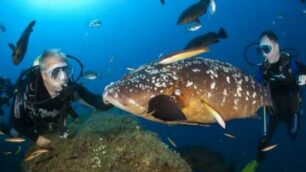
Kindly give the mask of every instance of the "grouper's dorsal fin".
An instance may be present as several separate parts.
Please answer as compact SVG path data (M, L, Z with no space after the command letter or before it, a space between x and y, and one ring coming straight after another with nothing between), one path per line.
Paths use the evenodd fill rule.
M221 127L225 129L226 127L226 126L225 122L220 114L213 108L203 100L201 99L202 104L203 102L204 107L210 114L211 115L212 115L217 122Z
M182 121L187 120L186 116L185 115L182 111L181 108L177 102L175 102L175 100L169 96L163 95L158 95L150 100L149 103L148 113L153 112L152 115L152 116L158 119L165 121Z

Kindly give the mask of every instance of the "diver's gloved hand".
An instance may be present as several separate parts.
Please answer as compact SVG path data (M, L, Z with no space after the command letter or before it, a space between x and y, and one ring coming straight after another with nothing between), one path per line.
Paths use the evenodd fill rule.
M298 78L298 85L303 86L301 85L306 85L306 75L300 75Z

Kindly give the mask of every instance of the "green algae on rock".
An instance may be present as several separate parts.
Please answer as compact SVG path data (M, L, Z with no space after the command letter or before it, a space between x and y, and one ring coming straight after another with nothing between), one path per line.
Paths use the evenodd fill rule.
M156 134L141 129L134 117L127 115L119 115L106 112L98 112L90 115L88 119L78 124L74 124L70 125L70 130L74 138L66 139L61 139L55 134L51 134L46 136L52 140L52 148L49 153L40 156L28 162L23 162L23 169L27 172L39 172L43 171L54 172L85 172L83 171L100 172L145 172L149 171L164 172L192 172L187 163L176 153L171 150L160 140ZM34 146L28 150L28 154L36 148Z

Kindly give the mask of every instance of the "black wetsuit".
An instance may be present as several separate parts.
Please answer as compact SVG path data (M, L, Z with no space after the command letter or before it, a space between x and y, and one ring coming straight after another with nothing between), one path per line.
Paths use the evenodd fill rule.
M9 105L9 101L12 96L13 96L14 90L14 86L10 80L8 78L0 77L0 115L3 115L3 112L2 107L5 105Z
M18 134L25 136L29 138L35 142L37 140L38 136L49 130L56 129L61 131L59 132L66 132L66 114L69 113L73 118L77 118L77 114L73 110L70 105L73 101L77 100L81 100L91 106L99 110L107 110L112 107L104 104L100 95L96 95L90 92L82 86L74 83L69 84L70 91L62 92L64 93L59 96L51 98L43 82L42 77L38 68L28 73L25 81L19 83L18 91L15 96L11 107L10 120L11 127L16 130Z
M261 139L258 147L259 151L257 157L260 162L263 158L263 153L259 150L261 149L266 146L271 139L280 121L284 121L287 126L290 138L295 139L298 133L300 126L300 121L302 101L302 96L300 88L297 82L298 76L301 75L306 74L306 66L300 62L292 59L290 57L288 54L283 53L279 61L273 64L266 62L260 66L259 70L259 74L257 76L257 80L260 81L269 86L272 98L273 103L273 107L268 107L269 118L269 122L267 130L264 137Z

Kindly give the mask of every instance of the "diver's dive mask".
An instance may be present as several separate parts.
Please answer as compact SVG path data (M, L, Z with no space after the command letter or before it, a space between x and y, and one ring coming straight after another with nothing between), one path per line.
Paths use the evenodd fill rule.
M259 53L268 54L272 51L272 46L268 44L264 44L260 45L257 49Z
M72 76L73 72L73 70L71 66L64 62L62 63L60 63L52 65L46 70L47 75L54 80L58 81L62 81L67 80Z

